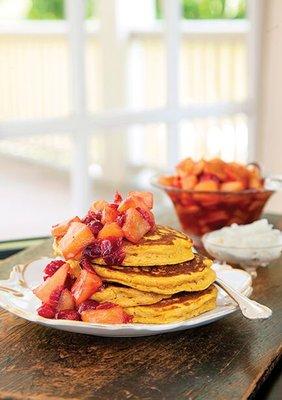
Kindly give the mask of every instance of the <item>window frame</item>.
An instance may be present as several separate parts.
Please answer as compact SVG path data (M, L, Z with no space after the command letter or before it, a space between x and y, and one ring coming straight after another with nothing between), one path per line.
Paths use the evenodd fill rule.
M85 211L90 201L89 152L89 140L91 135L103 129L106 133L114 129L130 127L135 124L144 125L154 123L165 123L168 143L168 166L173 166L176 161L179 144L177 140L179 123L183 120L213 116L231 116L242 112L248 119L248 153L250 162L256 158L257 150L256 140L260 73L262 4L262 0L247 0L247 21L180 21L180 1L164 0L164 24L151 20L147 27L134 27L134 20L125 30L118 20L122 7L134 7L135 13L139 3L149 12L153 5L153 0L108 0L102 3L103 11L100 10L100 23L96 22L90 29L86 27L90 24L84 20L85 4L84 0L65 0L67 21L44 23L25 23L15 30L15 34L44 34L45 29L50 35L50 26L56 27L54 33L67 34L69 46L69 61L71 69L71 78L70 82L72 111L70 115L65 117L6 121L0 123L0 138L7 138L45 133L71 133L74 145L71 172L71 199L74 213L81 213ZM114 101L105 99L109 106L106 111L89 114L86 106L85 47L86 35L100 34L103 48L109 43L113 46L122 46L129 36L163 35L166 51L166 80L167 86L166 103L165 107L140 110L130 110L122 105L117 109ZM187 35L245 35L248 47L248 95L245 102L218 102L211 104L198 104L183 107L179 101L179 52L180 38L182 34ZM108 75L122 64L122 54L115 54L111 60L104 60L110 67L106 69ZM108 18L112 18L113 23L108 24ZM0 34L6 29L1 27ZM116 153L115 148L111 157ZM105 50L105 55L110 53Z

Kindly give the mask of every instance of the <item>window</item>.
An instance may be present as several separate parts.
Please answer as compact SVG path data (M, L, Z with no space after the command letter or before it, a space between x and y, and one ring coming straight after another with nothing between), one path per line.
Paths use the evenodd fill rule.
M3 0L0 6L0 15L4 21L4 11L17 14L5 19L0 30L0 52L1 60L0 88L2 95L0 101L0 152L6 159L27 160L32 164L54 169L54 175L70 176L70 188L66 178L62 178L72 200L64 201L70 198L64 191L62 197L50 190L57 199L58 217L70 212L71 203L73 211L81 213L92 197L102 190L100 182L108 182L109 186L148 185L148 177L154 170L170 168L181 156L208 157L219 155L228 160L234 159L242 161L253 157L256 108L256 83L259 71L255 68L259 55L257 37L259 26L259 7L256 1L228 0L186 0L179 3L174 0L157 1L153 0L114 0L89 2L65 0L65 13L62 2L57 0L18 1L18 7L8 10L11 3ZM87 34L84 43L83 28ZM93 180L89 191L89 178Z

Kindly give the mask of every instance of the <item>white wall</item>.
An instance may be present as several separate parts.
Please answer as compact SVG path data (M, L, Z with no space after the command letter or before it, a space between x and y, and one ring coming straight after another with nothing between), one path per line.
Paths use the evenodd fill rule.
M261 94L260 105L261 111L260 115L259 150L260 159L266 171L278 174L282 174L282 0L264 0L263 20L262 41L262 71ZM282 193L274 196L270 204L272 210L276 212L282 212Z

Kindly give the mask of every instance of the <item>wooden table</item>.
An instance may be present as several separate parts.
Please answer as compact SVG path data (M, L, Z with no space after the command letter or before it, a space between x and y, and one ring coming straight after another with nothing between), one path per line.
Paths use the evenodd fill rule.
M251 321L244 319L239 311L221 320L209 325L178 333L173 333L141 338L103 338L63 332L43 327L18 318L5 311L0 311L1 320L0 337L1 348L0 361L0 399L87 399L104 400L127 399L209 399L239 399L254 398L262 382L266 380L281 356L282 348L282 298L281 294L282 278L282 258L270 268L260 269L254 283L254 298L272 308L274 312L270 320ZM8 277L9 271L14 264L27 262L51 253L50 240L40 246L20 253L7 259L0 264L0 279Z

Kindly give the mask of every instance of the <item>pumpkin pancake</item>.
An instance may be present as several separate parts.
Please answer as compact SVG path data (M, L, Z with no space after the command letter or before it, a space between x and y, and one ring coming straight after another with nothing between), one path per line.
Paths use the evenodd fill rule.
M147 305L156 303L165 298L170 297L167 295L163 295L154 293L144 292L138 290L133 288L123 286L123 285L109 283L103 290L97 292L90 298L99 302L110 302L121 306L122 307L129 307L141 305Z
M122 265L127 266L143 266L168 265L181 263L193 259L194 255L192 251L192 241L185 234L166 226L157 225L156 230L147 234L136 244L130 242L126 240L124 240L123 248L125 253L125 258ZM56 255L62 256L57 242L54 240L53 248ZM99 265L105 265L105 261L101 258L95 259L95 263Z
M200 291L205 289L213 283L215 279L215 274L211 268L212 261L195 253L193 260L178 264L146 267L104 266L100 266L96 264L92 264L93 268L98 275L105 281L117 282L123 285L131 287L144 292L150 292L168 295L184 291Z
M155 230L152 234L151 232L147 234L136 244L130 242L125 240L123 248L125 253L125 258L122 264L124 266L150 266L161 265L176 264L193 259L194 256L192 250L192 241L183 233L166 226L157 225ZM95 264L105 265L105 261L101 258L95 260Z
M160 324L186 320L213 309L216 307L217 289L212 285L208 288L201 292L188 293L184 292L173 295L172 298L164 299L157 303L151 305L131 307L125 308L126 313L133 316L133 323L152 324Z

